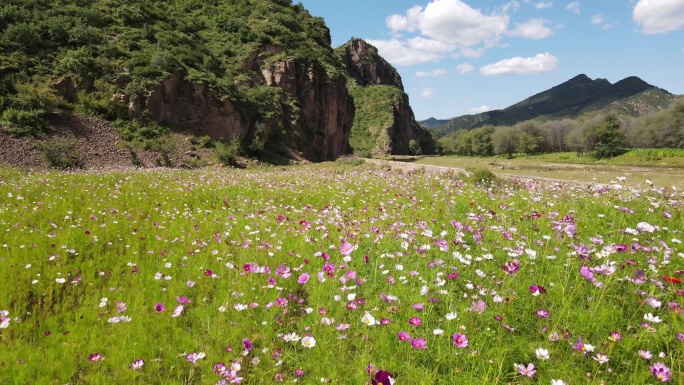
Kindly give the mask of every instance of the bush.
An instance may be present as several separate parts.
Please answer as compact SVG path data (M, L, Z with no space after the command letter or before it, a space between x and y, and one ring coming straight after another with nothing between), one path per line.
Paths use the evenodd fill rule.
M170 129L156 122L151 122L144 124L138 121L132 121L118 120L114 122L114 126L119 129L121 137L125 140L134 144L142 146L145 150L151 150L155 144L156 141L170 133Z
M45 110L36 109L34 110L22 110L13 108L9 108L4 111L0 117L0 124L4 126L4 130L10 134L18 136L37 135L46 131L48 127L47 117L48 115Z
M239 140L235 139L228 143L222 142L216 142L215 151L219 161L225 165L234 166L238 166L237 158L240 153L240 145Z
M497 176L488 169L476 168L469 168L465 169L470 173L468 180L474 183L479 184L490 186L495 184L499 180Z
M360 166L361 165L365 163L365 160L357 158L347 157L341 157L336 160L336 164L337 163L341 165L348 165L354 167Z
M57 138L37 144L37 149L42 153L50 165L52 167L60 169L74 169L82 167L82 161L79 156L77 146L75 141L67 139L58 139Z
M208 136L203 136L199 138L199 146L202 148L214 148L217 146L216 145L213 139Z

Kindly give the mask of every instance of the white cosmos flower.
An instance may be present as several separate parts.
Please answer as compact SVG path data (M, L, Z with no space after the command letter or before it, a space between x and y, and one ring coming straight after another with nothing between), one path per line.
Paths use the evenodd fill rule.
M451 312L447 314L446 314L445 318L449 321L456 319L458 316L456 312Z
M369 313L365 313L363 317L361 318L361 322L369 326L374 326L376 323L376 321L374 317Z
M661 323L662 321L661 317L655 316L651 313L648 313L644 315L644 320L655 323Z
M548 360L550 357L548 350L543 348L537 348L535 351L536 357L541 360Z
M301 343L304 347L308 348L312 348L316 345L316 341L314 337L309 335L308 335L303 338L302 337Z

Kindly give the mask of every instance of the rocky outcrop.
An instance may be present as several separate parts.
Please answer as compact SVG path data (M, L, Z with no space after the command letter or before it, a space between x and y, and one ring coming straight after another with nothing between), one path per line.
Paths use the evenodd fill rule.
M373 103L386 103L392 117L386 127L381 127L379 132L378 127L354 127L354 135L367 135L372 137L375 142L372 148L357 148L353 150L388 154L403 155L422 151L420 147L432 148L434 143L424 143L431 141L431 137L416 121L409 102L409 97L404 91L403 84L400 76L394 67L378 54L377 48L360 39L353 39L336 50L339 59L345 65L348 76L355 80L356 86L364 89L351 92L357 95L375 93L370 88L377 86L388 86L396 88L400 92L400 97L390 97L383 100L374 100ZM377 110L366 109L367 106L357 105L357 113L361 119L356 119L355 124L367 124L374 119L364 119L362 114L375 114ZM353 139L353 143L368 142ZM411 141L415 141L414 145L410 146Z
M345 77L331 75L321 68L301 64L292 59L284 60L269 64L257 57L253 57L245 62L245 70L261 74L261 77L255 77L237 86L248 88L263 86L277 88L280 92L280 99L268 106L270 118L262 122L258 112L229 98L220 99L205 85L186 80L181 74L174 74L158 85L150 89L146 95L139 95L129 100L129 107L132 117L139 118L146 112L152 120L189 129L198 136L205 135L215 139L259 140L267 147L269 140L285 141L285 145L310 160L331 160L350 152L349 139L355 108L347 90ZM286 138L280 136L275 140L274 131L283 129L288 130ZM269 54L273 54L274 48L268 48ZM290 107L296 105L296 109Z
M378 54L377 48L361 39L355 38L345 44L337 50L339 58L345 66L347 70L348 75L355 80L357 84L361 86L374 85L387 85L397 87L403 91L403 86L401 78L395 68Z

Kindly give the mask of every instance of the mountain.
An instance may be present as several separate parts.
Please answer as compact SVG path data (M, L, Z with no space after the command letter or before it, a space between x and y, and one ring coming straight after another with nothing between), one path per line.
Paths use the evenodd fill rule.
M434 128L445 124L449 122L451 120L447 119L441 120L432 117L425 120L417 122L424 127L429 128Z
M220 0L216 1L164 0L138 2L105 0L75 1L14 0L0 4L0 131L23 135L47 132L55 115L85 114L116 122L131 138L147 143L156 140L166 129L237 142L245 152L259 156L266 152L293 153L310 160L329 160L350 152L349 140L355 109L347 87L345 68L333 53L329 31L322 18L312 16L301 4L293 5L290 0Z
M617 113L638 116L654 112L667 107L675 96L664 90L649 84L637 77L631 76L612 84L606 79L590 79L587 75L581 74L563 83L528 98L520 102L501 110L494 110L473 115L467 115L456 117L443 125L433 128L434 132L440 135L445 135L456 130L469 129L485 125L513 125L520 122L537 118L552 119L573 118L583 113L599 111L613 111Z
M431 133L419 125L409 104L409 97L404 91L401 77L393 66L378 54L377 48L361 39L353 38L335 50L339 61L345 66L350 92L356 108L355 117L350 136L350 145L355 152L382 154L396 154L400 155L424 153L429 154L436 152L436 145Z

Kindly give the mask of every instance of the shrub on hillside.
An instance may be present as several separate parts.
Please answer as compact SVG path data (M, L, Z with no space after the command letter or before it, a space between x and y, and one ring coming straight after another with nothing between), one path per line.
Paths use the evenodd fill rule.
M47 117L48 115L45 110L38 109L30 110L24 110L12 108L7 108L0 116L0 123L4 128L5 131L12 135L18 136L37 135L46 131L48 127Z
M43 155L51 167L64 170L81 168L83 165L79 154L77 145L75 141L68 139L55 138L38 144L37 148Z
M240 144L238 140L235 139L227 143L225 142L216 142L215 150L218 160L222 163L226 165L233 166L239 166L237 160L240 153Z

